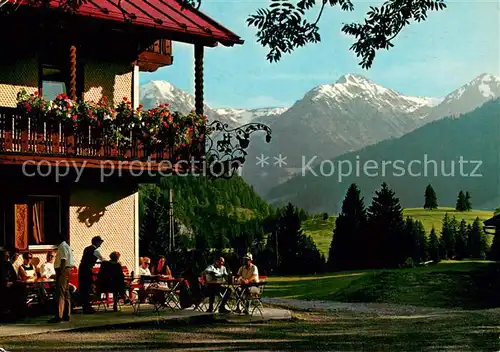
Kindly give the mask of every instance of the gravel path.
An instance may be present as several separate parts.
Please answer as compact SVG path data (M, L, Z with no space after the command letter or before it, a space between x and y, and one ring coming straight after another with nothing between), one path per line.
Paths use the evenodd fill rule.
M381 315L406 315L448 313L452 312L456 313L458 311L436 308L431 308L411 306L380 303L349 303L329 301L322 301L312 300L310 301L294 299L266 298L262 298L263 302L269 304L293 310L328 312L343 312L347 311L361 313L369 313Z

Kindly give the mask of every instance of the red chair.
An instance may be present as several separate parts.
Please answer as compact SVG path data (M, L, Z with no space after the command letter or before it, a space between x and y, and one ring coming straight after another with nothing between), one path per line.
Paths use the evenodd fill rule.
M78 269L75 267L73 267L70 272L69 281L69 283L73 285L77 288L78 288Z

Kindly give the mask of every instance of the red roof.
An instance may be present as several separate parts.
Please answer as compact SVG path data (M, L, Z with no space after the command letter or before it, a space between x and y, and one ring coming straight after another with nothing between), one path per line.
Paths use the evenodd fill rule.
M86 0L86 2L79 7L76 12L80 15L121 22L129 21L137 25L186 35L195 39L202 39L213 40L227 46L231 46L235 44L243 44L243 40L237 35L201 12L193 8L182 7L180 0ZM50 4L56 9L59 4L56 0ZM170 39L167 34L165 39Z

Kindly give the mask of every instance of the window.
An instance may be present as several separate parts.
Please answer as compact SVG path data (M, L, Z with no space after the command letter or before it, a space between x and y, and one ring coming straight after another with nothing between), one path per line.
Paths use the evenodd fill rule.
M57 245L57 236L61 229L61 213L60 196L30 196L28 205L29 207L28 213L29 219L29 223L28 227L29 237L28 243L30 246L35 245Z
M67 93L66 80L66 76L62 70L54 66L46 65L42 65L41 70L41 90L44 97L49 100L54 100L58 94Z
M55 50L42 54L39 59L39 90L44 97L49 100L53 100L59 94L64 93L69 95L70 86L69 83L70 78L69 69L69 53ZM84 90L84 64L79 56L77 59L76 82L76 91L78 99L82 99Z

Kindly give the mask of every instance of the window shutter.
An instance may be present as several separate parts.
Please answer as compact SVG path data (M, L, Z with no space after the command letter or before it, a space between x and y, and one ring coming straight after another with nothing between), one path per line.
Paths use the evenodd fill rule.
M15 247L20 250L24 250L28 249L28 204L15 204Z

